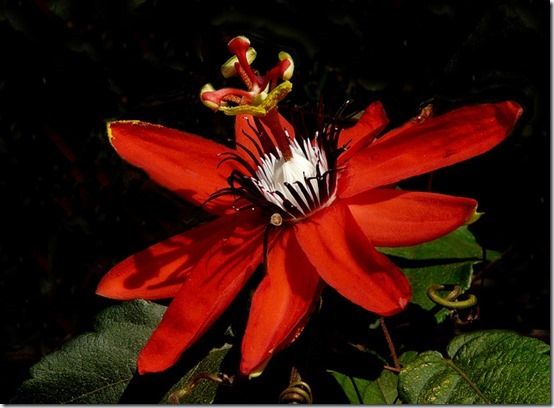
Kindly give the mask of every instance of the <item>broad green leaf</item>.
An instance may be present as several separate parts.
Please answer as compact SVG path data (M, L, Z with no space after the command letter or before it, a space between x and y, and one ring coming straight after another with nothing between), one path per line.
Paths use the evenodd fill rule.
M483 259L483 250L467 227L463 226L443 237L417 246L394 248L378 248L384 253L410 262L401 268L408 278L412 286L413 294L412 303L416 304L428 311L436 309L435 318L440 324L450 312L446 309L438 306L427 297L427 289L434 284L457 285L462 289L462 293L469 289L473 273L473 265ZM489 260L497 259L499 254L494 251L486 251L486 255Z
M379 247L379 251L385 254L412 260L431 260L450 259L455 260L468 259L481 260L483 255L481 246L477 242L472 234L468 229L466 225L443 237L429 242L414 246L406 247L389 248Z
M493 330L470 333L456 337L447 348L448 358L443 357L438 351L428 351L421 354L414 360L403 368L399 376L399 393L402 400L409 404L483 404L487 403L500 404L550 404L550 365L549 346L541 341L506 331Z
M348 399L351 404L393 404L397 401L398 395L397 387L398 381L398 375L388 370L384 369L376 380L369 380L344 374L333 370L328 370L330 374L334 377L343 390ZM410 351L403 354L400 358L401 364L406 364L416 358L417 353Z
M79 336L62 347L62 349L48 355L30 369L31 378L24 382L11 402L15 403L82 404L110 404L117 403L135 373L137 355L159 322L166 308L160 305L142 300L138 300L108 308L99 314L95 326L95 331Z
M203 378L203 374L217 375L220 371L220 367L225 357L231 348L231 344L225 344L223 347L214 349L209 352L207 356L203 359L184 376L178 383L174 385L162 399L162 403L197 404L209 404L213 403L219 384Z

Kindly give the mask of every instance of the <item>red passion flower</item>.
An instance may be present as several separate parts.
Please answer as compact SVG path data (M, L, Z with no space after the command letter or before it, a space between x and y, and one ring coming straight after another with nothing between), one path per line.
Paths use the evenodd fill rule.
M262 76L250 66L256 54L246 37L236 37L228 43L234 56L221 67L224 77L239 76L248 90L225 88L216 90L209 84L202 88L201 99L206 106L235 116L236 150L190 133L138 121L117 121L108 123L109 140L121 158L146 171L152 179L185 199L199 205L218 218L159 243L120 262L101 279L96 293L114 299L173 299L162 320L138 356L139 373L160 372L173 365L187 348L199 339L229 305L260 264L265 264L264 277L254 294L242 343L241 374L253 376L261 372L273 354L293 342L302 330L325 283L352 302L377 315L388 316L403 311L411 297L411 287L400 269L374 247L411 246L440 237L475 219L476 200L426 192L403 191L392 187L399 181L457 163L488 151L507 137L523 109L513 101L466 106L435 117L429 108L402 126L377 137L389 123L383 107L378 101L368 105L354 126L342 129L334 118L311 134L300 134L278 111L277 103L292 89L293 60L288 53L280 52L278 65Z

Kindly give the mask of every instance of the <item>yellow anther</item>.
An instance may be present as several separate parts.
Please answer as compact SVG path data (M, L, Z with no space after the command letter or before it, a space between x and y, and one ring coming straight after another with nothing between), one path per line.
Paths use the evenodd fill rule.
M288 81L284 81L272 90L258 105L254 105L224 106L219 106L218 109L227 115L232 116L243 114L250 114L254 116L261 117L265 116L267 112L276 107L278 103L290 93L292 89L292 83Z
M221 111L226 115L230 116L234 116L244 114L249 114L254 116L261 117L265 116L267 112L264 108L260 106L246 105L240 105L236 106L220 106L219 109Z
M284 81L284 82L280 84L271 91L263 101L261 104L265 109L267 111L268 111L276 107L278 103L282 100L291 92L292 88L292 83L288 81Z

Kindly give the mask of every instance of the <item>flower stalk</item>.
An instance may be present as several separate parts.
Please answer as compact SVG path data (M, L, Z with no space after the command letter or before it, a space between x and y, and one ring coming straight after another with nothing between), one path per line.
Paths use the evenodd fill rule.
M387 343L394 366L394 371L400 371L401 365L393 342L385 322L385 318L381 316L379 320L385 339Z

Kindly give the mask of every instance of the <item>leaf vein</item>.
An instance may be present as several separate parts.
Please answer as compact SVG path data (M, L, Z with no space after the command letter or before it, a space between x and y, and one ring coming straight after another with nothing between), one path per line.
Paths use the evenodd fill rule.
M457 366L452 360L446 359L445 360L446 364L448 365L458 373L466 382L483 400L486 404L490 404L491 402L481 391L475 383L470 379L468 375Z
M101 391L108 388L116 386L122 383L129 382L134 377L132 376L131 376L109 384L105 384L104 386L94 389L90 391L74 397L66 401L61 402L61 404L68 404L81 398Z

